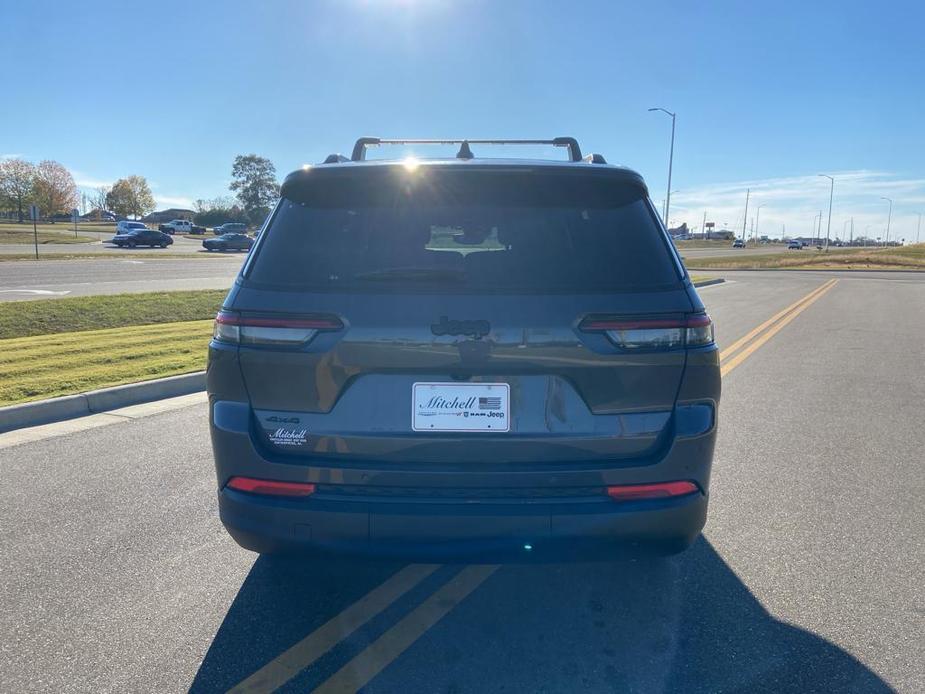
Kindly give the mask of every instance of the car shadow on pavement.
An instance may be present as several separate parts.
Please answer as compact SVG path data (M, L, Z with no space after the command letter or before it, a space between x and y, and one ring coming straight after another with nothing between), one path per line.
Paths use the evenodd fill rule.
M365 687L364 692L415 691L444 692L534 691L746 692L893 691L884 681L843 649L808 631L771 616L705 539L701 539L685 553L670 558L564 564L506 564ZM258 558L218 631L191 687L192 692L227 691L397 571L401 564L350 559L273 561ZM326 656L289 683L303 692L320 683L449 579L460 567L446 566L415 591L356 633Z

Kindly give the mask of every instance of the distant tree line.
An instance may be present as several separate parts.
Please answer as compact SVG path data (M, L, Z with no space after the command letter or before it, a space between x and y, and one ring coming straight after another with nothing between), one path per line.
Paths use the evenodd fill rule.
M15 214L19 222L25 221L28 216L29 205L36 204L44 217L52 218L56 215L68 213L77 204L77 188L72 175L64 166L54 160L45 160L36 165L19 158L0 160L0 209Z
M21 223L28 218L29 205L36 204L44 218L53 220L55 216L69 213L78 204L78 191L72 174L57 161L45 160L36 165L19 158L0 160L0 212L12 213ZM275 168L271 161L254 153L235 157L232 169L232 181L229 187L236 197L220 197L210 200L197 200L195 204L195 220L197 224L212 226L228 221L249 223L254 225L262 223L280 194ZM99 187L89 194L84 193L84 198L97 213L108 211L118 216L139 218L155 210L155 199L144 176L130 175L108 186Z

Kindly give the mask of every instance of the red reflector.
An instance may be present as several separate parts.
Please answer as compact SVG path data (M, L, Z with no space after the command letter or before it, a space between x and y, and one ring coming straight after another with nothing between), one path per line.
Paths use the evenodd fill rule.
M295 497L308 496L315 492L316 486L312 483L288 482L282 481L264 480L246 477L234 477L227 483L227 487L235 490L258 494Z
M607 492L610 497L618 501L675 497L691 494L699 491L699 487L691 481L673 481L661 483L611 486L607 486Z

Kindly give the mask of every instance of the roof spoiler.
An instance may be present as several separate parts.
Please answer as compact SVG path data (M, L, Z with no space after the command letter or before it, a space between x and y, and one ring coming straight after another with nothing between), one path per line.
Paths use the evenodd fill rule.
M403 145L416 144L439 145L460 145L456 158L469 159L474 158L469 145L475 144L502 145L548 145L567 148L569 153L569 160L573 162L582 161L582 152L576 139L572 137L558 137L548 140L512 139L385 139L374 137L361 137L356 142L352 151L351 162L364 161L366 157L366 151L368 147L383 145Z

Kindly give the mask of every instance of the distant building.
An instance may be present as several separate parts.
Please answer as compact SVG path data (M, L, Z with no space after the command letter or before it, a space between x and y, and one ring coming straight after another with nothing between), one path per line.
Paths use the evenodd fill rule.
M691 234L685 222L679 227L668 229L668 233L673 240L687 240L691 238Z
M158 224L168 222L177 219L181 219L192 220L195 214L194 210L179 208L171 208L165 210L153 212L142 218L142 222L150 224Z
M117 221L117 215L109 211L98 208L94 208L80 217L81 220L88 221Z

